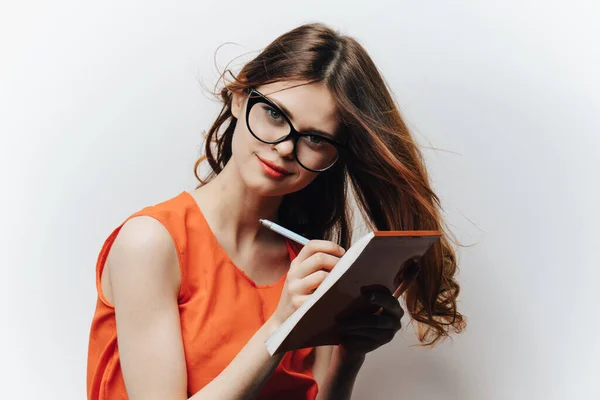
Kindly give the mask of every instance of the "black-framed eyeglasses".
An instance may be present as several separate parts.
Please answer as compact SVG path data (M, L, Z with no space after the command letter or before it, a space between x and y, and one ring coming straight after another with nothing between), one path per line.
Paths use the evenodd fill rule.
M322 172L332 167L340 157L340 149L344 149L344 145L320 134L307 132L307 133L298 132L293 126L287 115L274 103L255 89L250 89L246 110L246 124L251 134L258 140L267 144L277 144L292 138L294 146L294 155L297 162L304 168L313 172Z

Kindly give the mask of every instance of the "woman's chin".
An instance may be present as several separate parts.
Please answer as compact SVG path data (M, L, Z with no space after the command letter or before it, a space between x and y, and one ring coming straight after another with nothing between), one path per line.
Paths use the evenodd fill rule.
M296 189L287 185L283 182L272 181L267 178L263 177L258 177L254 176L244 180L246 185L249 190L259 196L266 197L283 196L290 193L296 191Z
M265 197L269 197L282 196L290 193L291 191L284 187L280 186L278 187L274 185L264 184L259 183L255 183L248 186L249 190L259 196Z

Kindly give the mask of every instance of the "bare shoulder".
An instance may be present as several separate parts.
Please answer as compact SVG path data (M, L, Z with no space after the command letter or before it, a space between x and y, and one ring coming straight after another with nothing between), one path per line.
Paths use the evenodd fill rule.
M153 256L161 256L166 257L175 252L175 247L169 232L159 221L154 218L147 216L138 216L127 221L121 229L113 245L113 249L117 252L124 250L131 252L142 251L151 251Z
M123 287L129 290L137 290L144 285L151 285L145 287L151 287L157 284L166 285L176 293L178 292L181 279L176 247L168 230L156 219L146 216L139 216L129 220L123 225L110 249L103 272L101 282L104 295L108 301L114 304L114 295L115 285Z

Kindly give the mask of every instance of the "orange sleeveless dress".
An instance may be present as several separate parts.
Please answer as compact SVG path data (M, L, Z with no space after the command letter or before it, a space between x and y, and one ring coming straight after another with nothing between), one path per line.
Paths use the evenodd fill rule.
M177 250L182 276L178 301L188 380L188 396L193 395L211 381L224 369L275 310L285 281L285 276L273 285L258 286L238 268L233 263L218 243L194 198L186 191L165 202L146 208L130 216L127 220L137 216L150 216L161 222L171 235ZM87 399L118 400L128 399L120 367L114 308L102 294L100 278L109 250L125 221L106 240L99 255L96 268L97 304L91 327L88 354L87 377ZM258 399L315 399L318 389L312 373L314 349L303 349L287 353L261 391ZM294 258L298 250L288 241L290 259Z

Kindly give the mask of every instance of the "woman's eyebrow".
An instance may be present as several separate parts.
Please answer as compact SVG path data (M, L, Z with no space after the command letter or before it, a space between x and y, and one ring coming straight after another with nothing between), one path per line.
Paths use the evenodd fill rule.
M331 134L327 132L317 129L312 128L302 131L302 133L312 133L327 137L333 140L334 136ZM277 102L271 98L268 98L272 103L282 110L287 117L292 121L294 118L291 112L282 104Z

